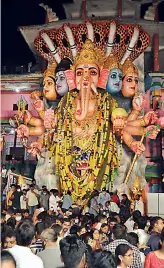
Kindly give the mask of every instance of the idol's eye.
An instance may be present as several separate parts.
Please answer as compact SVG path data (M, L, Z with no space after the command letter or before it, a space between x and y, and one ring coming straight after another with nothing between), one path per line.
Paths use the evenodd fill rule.
M119 79L122 80L122 76L123 75L119 74Z
M135 80L135 84L138 84L139 82L137 78Z
M116 79L116 74L111 74L111 78L113 79Z
M53 83L50 81L48 81L47 85L48 83L48 86L51 86Z
M98 74L97 71L93 70L91 70L90 73L91 75L96 76Z
M60 80L62 81L66 79L65 78L64 76L60 76Z
M83 72L81 71L77 71L76 74L76 76L82 76L83 74Z
M130 77L129 77L125 80L128 82L132 82L132 78Z

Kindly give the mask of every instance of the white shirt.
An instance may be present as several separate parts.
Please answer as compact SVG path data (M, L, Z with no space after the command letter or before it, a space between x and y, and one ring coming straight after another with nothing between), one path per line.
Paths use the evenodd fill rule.
M120 209L116 203L111 201L109 206L108 207L111 212L116 212L118 214L120 211Z
M111 198L110 199L110 194L106 192L105 193L101 192L99 195L98 199L98 203L100 203L103 207L104 210L105 208L105 204L108 200L109 202Z
M2 168L1 173L2 178L5 178L7 174L7 169L3 169Z
M57 202L61 200L58 196L55 197L54 195L50 195L49 202L49 209L54 211L55 212L56 212L58 205L58 203Z
M14 247L7 249L14 257L16 261L16 267L19 268L44 268L43 263L40 257L39 257L35 255L31 252L30 248L16 245Z
M28 206L34 206L38 205L38 199L36 195L35 194L31 192L31 191L30 189L27 193L26 197L28 198ZM34 189L34 192L37 194L39 194L38 190Z
M151 236L142 229L137 229L132 231L137 234L139 239L139 244L140 246L144 244L146 245L150 237Z
M27 207L26 200L26 196L22 195L21 195L20 199L20 203L21 209L26 209Z
M135 205L134 210L139 210L140 211L142 216L144 215L144 204L142 200L135 200Z

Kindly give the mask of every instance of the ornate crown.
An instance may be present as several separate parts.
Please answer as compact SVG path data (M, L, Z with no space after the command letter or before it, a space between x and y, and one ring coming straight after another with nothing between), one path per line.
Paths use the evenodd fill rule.
M112 54L110 54L107 58L104 64L103 68L106 69L110 70L114 68L118 68L121 69L121 66L117 58L117 57Z
M127 75L129 73L136 73L138 76L138 69L137 68L130 59L127 59L123 65L122 67L123 77Z
M44 75L44 78L48 76L54 78L55 80L55 71L57 64L56 66L56 61L55 61L51 63L48 67L44 73L43 77Z
M140 180L141 179L137 176L136 176L132 185L132 189L134 189L136 190L135 194L141 194L142 192ZM131 190L133 191L135 190Z
M94 47L94 45L91 40L88 39L84 44L82 49L79 54L75 57L73 66L71 67L74 69L75 69L77 65L85 63L95 64L101 68L105 59L105 53L99 49Z

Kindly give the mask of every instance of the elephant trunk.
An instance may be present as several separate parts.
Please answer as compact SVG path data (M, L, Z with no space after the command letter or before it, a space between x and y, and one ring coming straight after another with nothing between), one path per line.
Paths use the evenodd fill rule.
M87 87L85 84L85 82L84 82L83 82L81 87L80 90L80 97L79 104L77 104L76 115L75 114L76 120L80 121L84 120L87 115L88 111L89 101L90 96L91 86L89 82L86 82L88 85Z

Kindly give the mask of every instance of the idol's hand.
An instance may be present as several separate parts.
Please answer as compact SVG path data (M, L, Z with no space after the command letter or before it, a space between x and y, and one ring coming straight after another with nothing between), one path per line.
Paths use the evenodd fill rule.
M113 126L114 132L118 132L124 128L127 122L126 119L120 116L121 117L116 117L113 121Z
M146 149L144 145L139 143L141 142L139 141L134 141L132 142L130 147L132 151L136 153L137 155L141 155L145 150Z
M28 152L34 156L35 156L39 153L40 153L42 146L42 144L38 142L33 142L32 144L31 142L30 149L29 147Z
M40 112L45 110L44 103L43 101L38 98L39 99L35 99L32 103L32 104L34 108L37 112Z
M145 104L145 99L144 95L140 94L139 96L135 96L133 99L132 106L133 106L133 110L139 111L140 112L144 106Z
M25 111L24 116L24 120L23 120L25 125L27 125L29 122L32 116L30 112L29 111Z
M146 125L151 125L155 123L156 122L158 118L157 114L153 111L150 111L146 113L144 117L145 125L148 126Z
M24 126L23 124L19 126L16 131L17 133L17 137L21 138L24 137L28 137L29 135L29 129L25 124Z
M150 125L152 126L147 126L145 130L145 131L147 135L146 136L151 139L156 139L157 136L160 131L161 130L154 125Z

